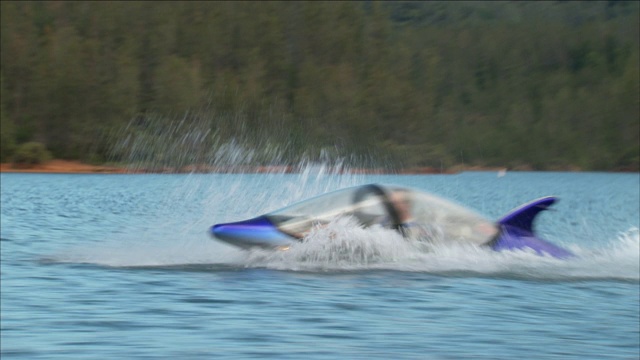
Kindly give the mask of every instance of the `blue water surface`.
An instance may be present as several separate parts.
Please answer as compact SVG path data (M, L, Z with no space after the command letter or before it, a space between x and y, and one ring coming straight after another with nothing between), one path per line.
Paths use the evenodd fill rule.
M1 293L0 342L2 359L147 359L168 358L195 359L229 358L300 359L513 359L517 358L610 359L638 359L640 355L640 265L638 228L640 224L640 178L639 174L511 172L503 176L494 172L471 172L454 175L338 175L312 165L300 174L82 175L2 173L1 178ZM561 200L537 220L540 235L577 253L577 258L565 261L523 252L497 253L478 247L444 247L425 252L410 246L395 233L335 226L339 239L318 237L288 252L242 251L208 238L207 229L213 223L242 220L330 190L371 182L405 185L436 193L478 210L489 218L497 218L521 204L542 196L557 195Z

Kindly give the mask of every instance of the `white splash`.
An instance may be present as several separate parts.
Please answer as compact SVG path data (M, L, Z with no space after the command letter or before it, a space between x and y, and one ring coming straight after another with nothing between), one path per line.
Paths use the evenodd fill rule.
M369 271L383 270L417 272L434 275L451 276L481 276L560 281L576 281L594 279L608 279L630 281L640 281L640 236L637 228L623 233L603 247L594 249L571 245L571 249L577 256L571 259L564 260L538 255L531 251L515 251L495 252L487 248L467 244L431 245L407 241L394 231L380 228L365 229L355 224L349 219L339 219L324 227L314 229L303 242L285 251L278 251L257 249L249 251L237 249L209 239L197 238L172 242L144 241L137 245L103 246L68 249L64 255L55 256L52 260L58 262L81 263L115 267L172 267L207 266L212 269L221 267L248 268L263 268L286 271L324 272Z
M379 229L364 229L341 219L324 228L317 229L302 243L282 253L255 249L247 259L246 267L263 267L281 270L306 271L387 270L421 272L435 274L473 274L477 276L490 276L566 280L593 279L617 279L637 281L640 277L639 235L637 229L633 229L620 235L617 239L601 249L582 248L574 245L570 248L577 256L572 259L564 260L538 255L532 251L514 251L496 252L487 248L466 244L431 245L423 243L409 242L391 230Z

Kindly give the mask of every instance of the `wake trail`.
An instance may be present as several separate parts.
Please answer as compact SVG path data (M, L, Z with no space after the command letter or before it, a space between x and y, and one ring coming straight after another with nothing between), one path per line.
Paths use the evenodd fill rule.
M177 270L202 269L216 270L234 268L263 268L282 271L298 271L324 273L332 272L385 270L415 272L446 276L482 276L554 281L615 280L638 282L640 278L640 232L634 228L622 233L615 239L598 248L587 248L574 244L568 246L577 257L563 260L539 255L529 251L514 251L496 252L487 248L466 244L432 245L404 240L399 234L387 229L364 229L343 219L312 232L302 243L292 246L288 251L258 250L244 251L206 239L195 239L191 241L143 243L133 245L117 244L67 249L64 253L47 257L48 261L58 263L79 263L118 268L155 267Z

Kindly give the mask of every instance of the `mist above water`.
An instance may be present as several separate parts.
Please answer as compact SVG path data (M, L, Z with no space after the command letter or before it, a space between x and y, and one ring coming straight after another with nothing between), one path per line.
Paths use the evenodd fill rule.
M372 153L374 146L364 154L353 154L341 142L321 144L307 137L303 131L295 131L284 126L278 129L250 129L243 117L217 113L211 110L187 113L182 118L171 118L160 116L146 116L131 120L126 127L112 134L113 144L110 152L113 160L127 164L132 172L140 171L167 172L229 172L233 173L251 171L277 173L306 171L309 167L320 166L336 173L348 172L356 168L376 168L389 170L397 168L383 157ZM219 122L234 123L233 131L220 132L216 126Z

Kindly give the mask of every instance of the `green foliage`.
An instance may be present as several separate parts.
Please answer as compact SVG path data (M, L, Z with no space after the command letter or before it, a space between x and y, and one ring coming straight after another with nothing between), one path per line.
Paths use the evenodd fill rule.
M7 118L4 113L4 109L2 109L2 113L0 119L0 162L4 162L9 159L15 150L15 135L14 126L10 119Z
M28 142L18 146L12 158L13 164L20 166L27 166L45 163L51 159L51 155L44 144L37 142Z
M4 162L8 160L14 152L15 148L15 126L11 120L6 116L4 106L4 101L0 105L0 162ZM2 78L0 78L0 86L2 94L5 94L4 87L4 82Z
M187 122L222 141L236 138L255 146L278 144L287 155L281 161L322 148L379 154L407 166L452 166L458 164L543 168L637 169L639 136L639 1L474 2L431 1L427 2L41 2L1 1L2 141L0 155L7 160L17 143L40 140L58 157L98 161L110 157L114 139L131 120L142 128L172 127L171 122ZM181 155L179 163L208 156L206 151L182 146L174 151L194 151L195 156Z

